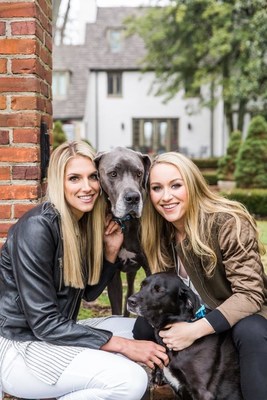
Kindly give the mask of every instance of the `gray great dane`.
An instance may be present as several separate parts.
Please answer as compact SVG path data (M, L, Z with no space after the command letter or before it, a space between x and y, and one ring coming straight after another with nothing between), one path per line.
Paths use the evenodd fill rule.
M101 152L96 155L95 162L99 172L99 177L101 186L107 198L107 204L114 218L120 225L124 233L124 241L119 257L122 262L122 269L116 273L112 281L108 286L108 294L111 306L112 314L118 315L122 314L123 293L122 288L121 271L126 273L127 281L127 290L123 315L129 315L127 308L127 298L134 293L134 282L136 274L139 268L143 267L147 275L150 273L144 256L141 250L138 233L139 233L139 219L142 213L145 188L151 161L148 155L122 147L118 147L106 152Z

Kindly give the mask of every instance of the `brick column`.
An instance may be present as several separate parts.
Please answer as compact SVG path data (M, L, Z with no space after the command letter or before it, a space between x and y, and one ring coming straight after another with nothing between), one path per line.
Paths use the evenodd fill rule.
M46 123L50 135L52 127L51 85L52 77L52 9L51 0L32 0L21 2L13 0L7 1L0 1L0 249L4 241L10 226L27 210L35 205L45 192L45 182L41 180L40 128L42 123Z

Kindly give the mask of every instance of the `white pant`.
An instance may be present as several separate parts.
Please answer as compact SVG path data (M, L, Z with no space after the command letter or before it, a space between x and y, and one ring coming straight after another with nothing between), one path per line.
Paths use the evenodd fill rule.
M141 366L134 362L118 354L114 354L99 350L86 349L78 354L69 365L63 373L55 385L49 385L39 380L31 372L25 364L21 355L12 347L7 352L2 364L2 383L4 392L8 393L14 396L25 398L49 398L56 397L61 400L118 400L122 399L133 400L140 400L142 397L147 387L147 374ZM117 336L131 337L132 326L135 320L131 318L113 318L104 320L98 327L112 331Z

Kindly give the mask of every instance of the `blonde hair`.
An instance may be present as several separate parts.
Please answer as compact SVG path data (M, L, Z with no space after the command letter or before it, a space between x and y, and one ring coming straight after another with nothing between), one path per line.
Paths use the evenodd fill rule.
M219 213L225 213L235 218L237 230L237 237L240 245L243 247L239 238L241 230L241 219L247 220L251 225L255 231L255 235L258 241L260 251L263 252L263 247L259 240L259 236L255 220L241 203L232 200L226 199L210 189L208 185L197 166L188 157L176 152L169 152L158 155L151 164L150 172L155 165L161 163L173 165L178 169L184 182L188 198L188 207L185 220L185 232L193 252L202 259L206 259L205 266L205 271L208 277L212 275L216 266L217 260L216 254L212 247L212 242L211 233L214 220ZM175 229L173 225L165 220L155 209L151 201L150 196L147 196L141 220L141 242L149 264L153 273L164 270L173 266L174 261L171 254L170 247L171 242L175 240ZM183 241L181 244L184 254L186 254L185 249L186 244Z
M52 152L48 169L48 182L46 200L51 202L60 215L60 223L63 241L63 253L64 281L65 285L77 288L84 288L85 284L94 284L98 283L101 271L103 259L103 244L104 214L105 204L104 199L98 197L92 211L84 214L79 222L75 219L68 204L65 199L64 186L64 177L66 166L70 159L80 156L88 158L93 162L95 153L91 147L84 141L73 141L71 142L65 142ZM88 282L85 282L85 275L88 275ZM87 272L83 269L86 264Z

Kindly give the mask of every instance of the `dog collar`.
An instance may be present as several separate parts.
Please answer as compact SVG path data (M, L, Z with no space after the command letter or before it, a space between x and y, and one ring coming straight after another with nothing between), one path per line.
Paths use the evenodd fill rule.
M202 318L205 317L206 313L206 309L205 305L201 305L201 306L196 312L193 319L190 321L192 322L194 321Z
M131 220L133 217L129 214L128 213L125 217L121 218L113 217L112 220L113 220L120 225L122 233L125 230L126 226L125 227L125 222Z

